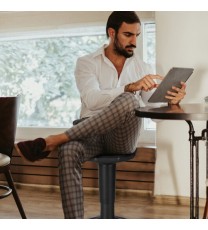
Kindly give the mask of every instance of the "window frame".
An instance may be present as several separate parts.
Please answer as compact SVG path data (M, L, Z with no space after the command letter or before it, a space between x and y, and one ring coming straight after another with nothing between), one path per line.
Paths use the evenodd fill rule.
M156 129L147 129L145 126L145 118L143 118L140 132L140 137L138 142L138 146L149 145L155 145L156 139ZM145 62L146 60L147 62L146 58L147 60L146 52L144 46L145 42L147 45L147 41L146 41L144 36L145 32L145 24L154 24L156 23L152 20L150 20L142 22L142 35L143 33L142 39L143 37L142 44L142 54L140 54ZM154 72L155 73L156 66L156 62ZM155 27L155 31L156 33L156 29ZM152 122L154 122L153 120ZM155 26L156 28L156 25Z

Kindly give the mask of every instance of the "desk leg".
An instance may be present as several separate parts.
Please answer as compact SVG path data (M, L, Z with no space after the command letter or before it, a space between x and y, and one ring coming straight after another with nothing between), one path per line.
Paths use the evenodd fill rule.
M195 218L198 219L199 217L199 140L197 140L196 143L195 161L196 172L195 173L196 182L195 191L196 189L195 194Z
M208 120L207 123L207 127L204 131L203 129L202 133L203 138L206 142L206 202L204 210L203 219L208 219Z
M193 125L191 121L185 121L188 123L189 127L189 131L190 151L190 218L193 219L198 219L199 217L199 141L201 140L205 140L206 142L206 203L203 216L204 219L208 219L208 120L207 123L206 129L202 130L202 135L197 137L196 135L195 137L195 133ZM196 170L195 174L196 184L194 184L194 160L195 162L195 170ZM194 187L195 189L195 201L194 198Z
M193 219L199 218L199 176L199 166L198 147L198 140L196 140L195 133L193 125L191 121L185 121L188 123L189 127L189 133L190 151L190 218ZM195 185L194 176L194 160L195 162L195 168L196 172L195 173L196 183ZM196 196L194 201L194 199L194 189L195 187ZM195 157L196 155L196 159ZM194 208L195 206L195 210Z
M208 219L208 187L206 187L206 204L204 210L203 219Z

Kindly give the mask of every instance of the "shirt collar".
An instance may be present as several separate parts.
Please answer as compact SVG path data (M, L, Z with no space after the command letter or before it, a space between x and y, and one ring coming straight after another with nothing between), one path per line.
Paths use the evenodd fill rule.
M93 57L95 57L101 55L102 55L104 59L106 58L105 53L105 49L107 46L107 44L104 44L103 46L98 49L98 50L94 52ZM134 58L135 54L131 57L126 59L126 63L127 63L131 62Z
M94 52L93 57L100 56L98 55L103 55L105 58L105 54L104 50L107 46L107 44L104 44L103 46L96 51Z

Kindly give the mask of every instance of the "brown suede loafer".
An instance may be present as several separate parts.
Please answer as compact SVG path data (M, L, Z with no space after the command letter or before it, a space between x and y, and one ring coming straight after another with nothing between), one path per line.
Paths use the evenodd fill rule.
M46 144L45 139L41 138L37 138L37 139L30 141L18 142L20 143L15 144L15 149L16 147L17 152L29 161L36 161L45 158L49 155L50 151L44 151Z

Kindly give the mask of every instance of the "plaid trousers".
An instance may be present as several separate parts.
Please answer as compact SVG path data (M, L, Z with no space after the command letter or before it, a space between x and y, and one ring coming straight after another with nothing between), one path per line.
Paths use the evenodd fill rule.
M82 163L97 155L106 154L126 154L135 151L141 125L141 119L135 116L135 108L139 107L139 102L132 93L124 92L112 101L110 105L94 116L88 118L67 130L66 134L70 137L70 141L60 146L58 151L59 155L59 176L63 210L64 212L64 217L68 219L79 219L84 218L84 210L83 199L84 201L82 182L82 173L81 169Z

